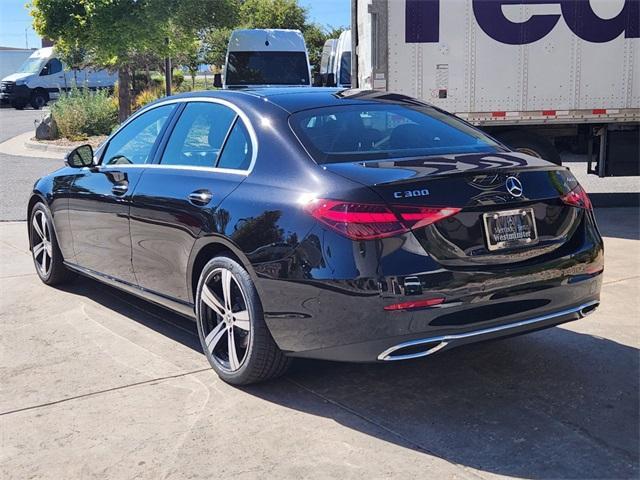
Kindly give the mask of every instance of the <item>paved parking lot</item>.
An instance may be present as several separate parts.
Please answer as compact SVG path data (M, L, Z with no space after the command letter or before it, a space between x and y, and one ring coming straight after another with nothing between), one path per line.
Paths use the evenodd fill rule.
M0 223L0 270L2 358L0 369L0 477L5 478L272 478L488 478L496 476L535 478L638 478L639 313L640 247L637 209L607 209L596 212L606 241L606 267L601 310L583 320L526 336L461 348L423 360L387 365L358 365L300 361L284 379L240 390L218 381L199 349L194 327L189 321L83 277L63 289L46 288L35 276L27 249L25 223Z

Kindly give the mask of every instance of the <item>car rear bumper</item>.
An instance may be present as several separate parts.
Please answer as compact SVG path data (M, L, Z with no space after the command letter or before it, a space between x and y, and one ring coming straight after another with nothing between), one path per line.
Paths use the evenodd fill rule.
M524 333L579 319L590 308L599 303L604 257L602 240L589 217L572 249L517 265L477 266L470 268L445 268L429 256L412 253L405 247L383 244L368 251L360 245L354 245L353 256L362 260L350 269L344 255L337 262L325 255L321 268L309 272L308 264L320 257L319 247L326 251L335 244L314 240L314 248L302 246L294 256L276 268L271 264L262 272L258 271L258 286L267 324L275 341L282 350L293 356L343 361L366 362L392 360L422 356L472 342ZM389 306L431 298L443 299L443 303L423 308L390 310ZM361 275L368 272L376 273L386 271L397 275ZM332 248L333 257L344 249ZM274 278L273 271L279 271L279 278ZM325 271L330 278L320 278Z

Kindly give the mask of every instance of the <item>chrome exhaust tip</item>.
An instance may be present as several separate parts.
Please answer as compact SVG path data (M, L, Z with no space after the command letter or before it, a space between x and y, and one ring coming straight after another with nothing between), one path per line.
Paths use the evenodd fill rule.
M435 353L447 346L450 342L438 339L431 339L429 340L420 340L412 342L408 342L394 346L384 351L378 356L378 360L387 361L392 361L412 359L418 358L430 355Z
M599 302L594 302L590 304L585 306L579 310L580 319L581 318L583 318L591 314L596 310L599 305Z

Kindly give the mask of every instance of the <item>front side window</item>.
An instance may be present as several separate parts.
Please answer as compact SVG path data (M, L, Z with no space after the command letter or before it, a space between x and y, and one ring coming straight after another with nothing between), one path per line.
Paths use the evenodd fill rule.
M55 74L61 72L63 68L62 64L60 60L56 58L51 58L44 67L41 73L42 76Z
M209 102L193 102L187 104L174 128L162 157L161 164L166 165L177 165L203 167L214 167L218 161L218 157L228 133L236 117L236 113L231 109L223 105Z
M171 104L154 108L142 114L130 122L117 133L109 142L103 155L103 165L117 165L140 164L148 163L154 146L168 119L176 105Z
M488 136L451 115L442 112L432 107L394 104L370 104L334 107L328 107L304 111L292 115L290 121L291 127L318 163L354 162L355 161L479 152L485 153L502 151L502 147Z
M286 51L282 52L238 51L228 53L226 72L226 85L309 85L309 68L305 52Z

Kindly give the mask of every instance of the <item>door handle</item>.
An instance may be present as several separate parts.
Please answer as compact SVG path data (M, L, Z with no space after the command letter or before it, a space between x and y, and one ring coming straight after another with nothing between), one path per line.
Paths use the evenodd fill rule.
M117 195L121 195L125 194L128 190L128 183L119 183L112 186L112 192Z
M212 200L213 194L208 190L198 190L188 194L188 198L191 203L197 206L204 206L208 204Z

